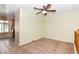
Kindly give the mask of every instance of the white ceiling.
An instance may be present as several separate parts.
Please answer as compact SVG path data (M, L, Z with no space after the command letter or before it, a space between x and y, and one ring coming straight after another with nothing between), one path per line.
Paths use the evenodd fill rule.
M44 5L42 4L7 4L5 5L6 9L6 13L13 13L19 8L26 8L28 10L33 12L34 11L36 10L33 10L33 7L39 7L40 8ZM60 13L73 10L79 10L79 4L52 4L53 6L51 8L52 10L54 5L56 7L53 9L56 9L56 13ZM1 8L0 9L3 7L5 6L1 5L0 4ZM0 10L0 11L1 11L2 10Z

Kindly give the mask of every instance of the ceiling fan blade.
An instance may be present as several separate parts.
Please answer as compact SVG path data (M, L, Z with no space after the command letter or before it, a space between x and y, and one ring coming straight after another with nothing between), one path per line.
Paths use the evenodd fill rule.
M36 13L37 14L38 14L42 12L42 10Z
M46 8L45 9L46 11L49 7L50 9L51 4L47 4Z
M43 10L40 8L33 7L33 8L39 10Z
M49 12L56 12L56 10L46 10Z

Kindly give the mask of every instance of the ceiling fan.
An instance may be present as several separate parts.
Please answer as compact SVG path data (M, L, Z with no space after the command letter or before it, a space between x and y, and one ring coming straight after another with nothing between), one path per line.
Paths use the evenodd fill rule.
M47 4L46 7L44 4L43 8L32 7L37 10L41 10L35 14L44 13L42 14L47 15L47 12L56 12L56 10L49 10L49 9L52 5L51 4Z

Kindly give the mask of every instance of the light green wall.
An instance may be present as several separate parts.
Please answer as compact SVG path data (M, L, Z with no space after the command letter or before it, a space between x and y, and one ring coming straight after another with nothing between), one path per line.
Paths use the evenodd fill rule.
M79 10L75 10L73 11L69 11L62 13L50 15L47 15L47 17L45 17L45 37L58 40L69 42L74 42L74 32L78 27L79 29Z
M20 38L19 42L20 40L20 45L23 44L30 42L34 40L40 39L42 36L43 31L42 33L43 28L42 30L43 26L42 23L43 25L42 20L42 16L41 15L37 15L34 13L33 13L26 9L20 8Z

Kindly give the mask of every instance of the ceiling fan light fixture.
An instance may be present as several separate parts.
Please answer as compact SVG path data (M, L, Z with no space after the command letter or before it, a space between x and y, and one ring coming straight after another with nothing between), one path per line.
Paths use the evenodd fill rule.
M44 10L44 11L41 12L44 14L46 14L48 12Z

